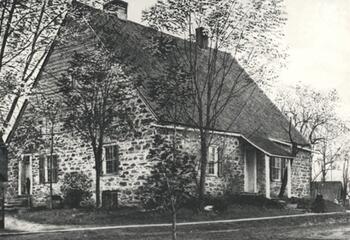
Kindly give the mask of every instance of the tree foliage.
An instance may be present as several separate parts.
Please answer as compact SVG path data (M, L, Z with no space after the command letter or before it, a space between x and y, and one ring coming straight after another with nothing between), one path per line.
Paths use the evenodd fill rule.
M82 172L73 172L71 173L66 173L64 176L61 188L61 191L63 195L64 200L68 206L73 207L79 207L81 202L90 198L92 194L91 191L92 180L87 175Z
M195 184L194 179L196 169L194 161L195 157L181 150L178 142L176 139L176 130L171 141L167 140L163 137L157 135L155 139L155 146L157 147L150 151L149 157L154 164L151 170L151 175L146 180L141 192L142 198L146 208L151 209L160 209L171 213L173 225L173 239L176 239L176 215L177 213L193 195L193 188Z
M127 125L128 120L131 115L126 113L127 109L126 102L130 97L127 90L131 83L122 71L121 65L116 63L110 59L110 54L102 48L99 48L79 53L75 53L70 64L70 71L60 79L58 85L63 96L61 100L64 104L67 114L65 118L65 125L67 128L77 132L82 139L90 143L94 153L96 177L96 206L99 207L100 203L100 193L99 189L102 161L102 154L105 138L113 134L117 134L120 129Z
M203 200L205 189L205 179L209 146L211 141L210 130L217 127L218 120L228 107L232 101L244 91L250 88L253 93L256 86L249 77L260 80L260 83L266 83L267 79L274 76L273 69L272 59L278 62L285 58L285 53L280 47L280 41L283 36L283 26L286 20L282 0L255 1L215 0L197 1L184 0L180 1L160 0L149 9L143 12L143 20L154 28L183 38L185 40L179 40L164 34L156 38L149 45L148 50L153 54L164 59L168 64L165 68L159 69L162 73L162 78L157 77L149 87L160 108L168 113L167 120L173 122L188 124L199 129L201 147L199 191L199 198ZM234 124L234 119L230 124Z

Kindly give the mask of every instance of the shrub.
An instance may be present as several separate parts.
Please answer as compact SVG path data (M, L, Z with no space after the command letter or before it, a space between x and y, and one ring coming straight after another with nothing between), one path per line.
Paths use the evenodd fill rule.
M61 190L63 194L64 201L67 206L72 208L76 208L80 207L80 204L83 200L86 201L91 198L92 194L90 188L91 190L91 184L92 180L85 174L81 172L72 172L74 173L69 173L65 174L61 188Z
M317 213L321 213L325 212L325 202L322 195L317 195L315 200L312 204L311 211Z
M221 213L226 211L231 203L227 197L225 196L217 196L219 197L212 198L210 204L211 205L213 205L213 209L215 212L219 212Z

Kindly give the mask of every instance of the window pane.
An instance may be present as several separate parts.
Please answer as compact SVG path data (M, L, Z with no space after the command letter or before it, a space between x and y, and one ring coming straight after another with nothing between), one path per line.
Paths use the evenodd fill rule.
M215 173L214 170L214 165L215 165L213 161L212 161L208 163L208 173L210 174L214 174Z
M112 145L114 146L109 146L105 147L105 153L106 169L106 173L118 173L119 163L118 146L116 145Z

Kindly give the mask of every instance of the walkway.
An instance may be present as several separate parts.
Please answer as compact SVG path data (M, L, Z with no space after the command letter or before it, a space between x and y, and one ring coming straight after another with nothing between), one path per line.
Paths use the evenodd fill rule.
M0 236L9 235L22 235L38 233L53 233L79 231L109 230L117 229L140 228L163 227L169 227L172 225L170 223L158 224L142 224L128 225L106 226L98 226L76 225L56 225L40 224L18 219L11 216L7 216L5 223L7 232L0 232ZM276 216L268 217L250 218L238 219L222 220L208 221L190 222L178 223L177 226L193 226L213 224L232 223L238 223L251 222L271 220L278 219L282 219L299 218L317 216L334 216L345 213L326 213L320 214L311 213L307 214L300 214L294 215Z

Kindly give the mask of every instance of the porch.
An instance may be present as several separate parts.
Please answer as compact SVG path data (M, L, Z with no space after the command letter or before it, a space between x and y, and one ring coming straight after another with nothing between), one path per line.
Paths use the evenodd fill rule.
M284 195L289 198L292 197L292 180L291 178L293 157L286 154L281 155L277 154L272 154L254 144L248 142L243 146L244 166L244 192L254 194L264 194L266 198L274 198L278 197L283 181L286 181L286 185Z

